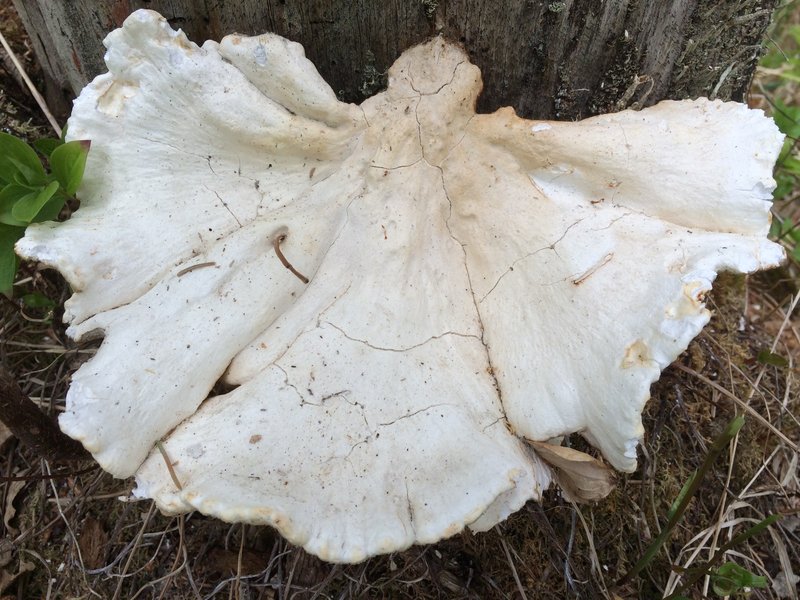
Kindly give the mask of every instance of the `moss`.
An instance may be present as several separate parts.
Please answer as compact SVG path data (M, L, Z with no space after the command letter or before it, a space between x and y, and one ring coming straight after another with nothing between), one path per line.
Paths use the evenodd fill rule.
M684 48L672 72L669 97L674 99L693 98L700 96L743 101L757 62L763 51L762 39L778 0L704 0L699 2L688 29Z
M10 60L0 61L0 129L29 141L48 135L50 131L41 112L33 102L28 91L22 87L20 76L14 71ZM19 23L13 7L6 0L0 3L0 29L17 56L22 62L27 73L42 90L41 72L27 48L29 41L25 32ZM0 49L0 54L5 53Z
M426 18L431 19L435 16L436 11L438 7L438 0L421 0L421 1Z
M620 102L630 87L634 84L639 73L639 61L641 57L641 51L627 34L623 33L617 37L613 43L615 60L605 73L597 89L593 95L587 107L589 115L603 114L620 110Z
M367 98L381 91L387 87L387 71L382 71L377 68L374 54L368 50L365 65L362 71L362 78L359 87L359 92L363 98Z

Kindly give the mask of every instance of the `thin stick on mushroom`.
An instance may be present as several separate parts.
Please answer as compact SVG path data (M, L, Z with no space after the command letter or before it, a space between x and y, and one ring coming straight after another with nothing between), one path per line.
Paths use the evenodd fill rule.
M156 442L156 446L163 458L173 482L178 490L183 490L183 487L180 482L175 471L172 463L161 441Z
M292 266L290 262L285 257L280 248L280 244L287 238L286 234L283 234L276 237L273 242L273 246L276 254L279 259L284 266L304 283L309 284L309 279Z
M216 266L217 263L213 261L208 261L210 262L205 262L189 266L179 271L175 276L180 277L190 272L195 270L212 266Z

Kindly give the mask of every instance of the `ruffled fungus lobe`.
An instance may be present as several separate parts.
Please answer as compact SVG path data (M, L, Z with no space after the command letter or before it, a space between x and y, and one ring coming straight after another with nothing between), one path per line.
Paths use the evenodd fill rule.
M747 272L778 265L784 252L767 238L772 166L782 139L770 119L739 104L701 100L670 103L569 123L530 122L506 108L488 116L474 114L481 76L461 49L438 38L404 53L390 70L388 89L357 106L340 103L297 44L271 34L248 38L233 35L197 48L153 11L138 11L106 39L109 73L96 78L78 97L68 128L71 138L93 140L78 210L68 222L33 225L18 246L19 252L59 269L75 289L65 315L76 340L100 333L105 339L96 356L76 372L60 424L118 478L136 474L139 496L153 498L166 513L199 510L222 519L274 525L286 538L327 560L346 562L441 539L465 528L487 530L560 478L569 495L592 498L608 493L608 477L599 462L546 442L576 431L584 435L617 470L632 471L642 430L640 414L651 384L710 319L702 299L719 269ZM222 376L237 388L223 395L206 398ZM172 469L155 446L161 439Z

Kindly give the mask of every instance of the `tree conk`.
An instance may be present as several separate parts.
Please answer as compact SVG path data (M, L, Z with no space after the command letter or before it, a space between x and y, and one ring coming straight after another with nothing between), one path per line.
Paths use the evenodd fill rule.
M460 48L438 38L406 51L390 69L388 89L357 106L341 103L296 44L274 35L233 36L197 47L152 11L137 11L106 38L108 74L97 77L76 100L68 137L92 140L78 210L68 222L32 225L17 250L60 270L75 290L64 315L76 340L103 334L101 349L74 376L60 425L116 477L137 476L137 496L153 498L165 513L197 510L222 519L274 525L286 538L328 561L349 562L450 536L466 527L485 531L542 493L557 476L571 496L596 498L608 492L608 470L586 456L545 444L554 438L580 431L615 469L633 471L649 386L710 319L702 300L718 270L750 272L780 264L784 251L768 239L772 166L783 139L770 119L740 104L704 100L676 102L569 123L527 121L505 108L487 116L474 113L481 75ZM208 398L220 377L236 389Z

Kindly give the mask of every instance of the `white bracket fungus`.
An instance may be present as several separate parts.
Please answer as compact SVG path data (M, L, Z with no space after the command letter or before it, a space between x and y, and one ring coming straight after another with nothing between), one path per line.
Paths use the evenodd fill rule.
M578 123L530 122L506 108L489 115L474 114L482 78L462 49L438 38L409 50L390 68L388 89L357 106L340 103L298 45L275 35L233 36L198 47L154 12L140 10L106 38L108 73L95 79L76 100L68 136L92 141L79 209L68 222L33 225L18 246L19 253L57 268L75 289L65 314L73 337L105 336L97 355L75 373L60 425L116 477L136 476L139 496L153 498L166 513L198 510L221 519L274 525L286 538L328 561L350 562L450 536L464 528L487 530L558 480L573 498L598 498L609 492L609 474L601 462L553 444L553 438L580 431L617 470L633 471L648 387L710 319L702 299L719 269L748 272L780 264L783 249L768 240L771 172L782 138L770 119L739 104L698 99L592 118ZM222 376L235 390L207 397Z

